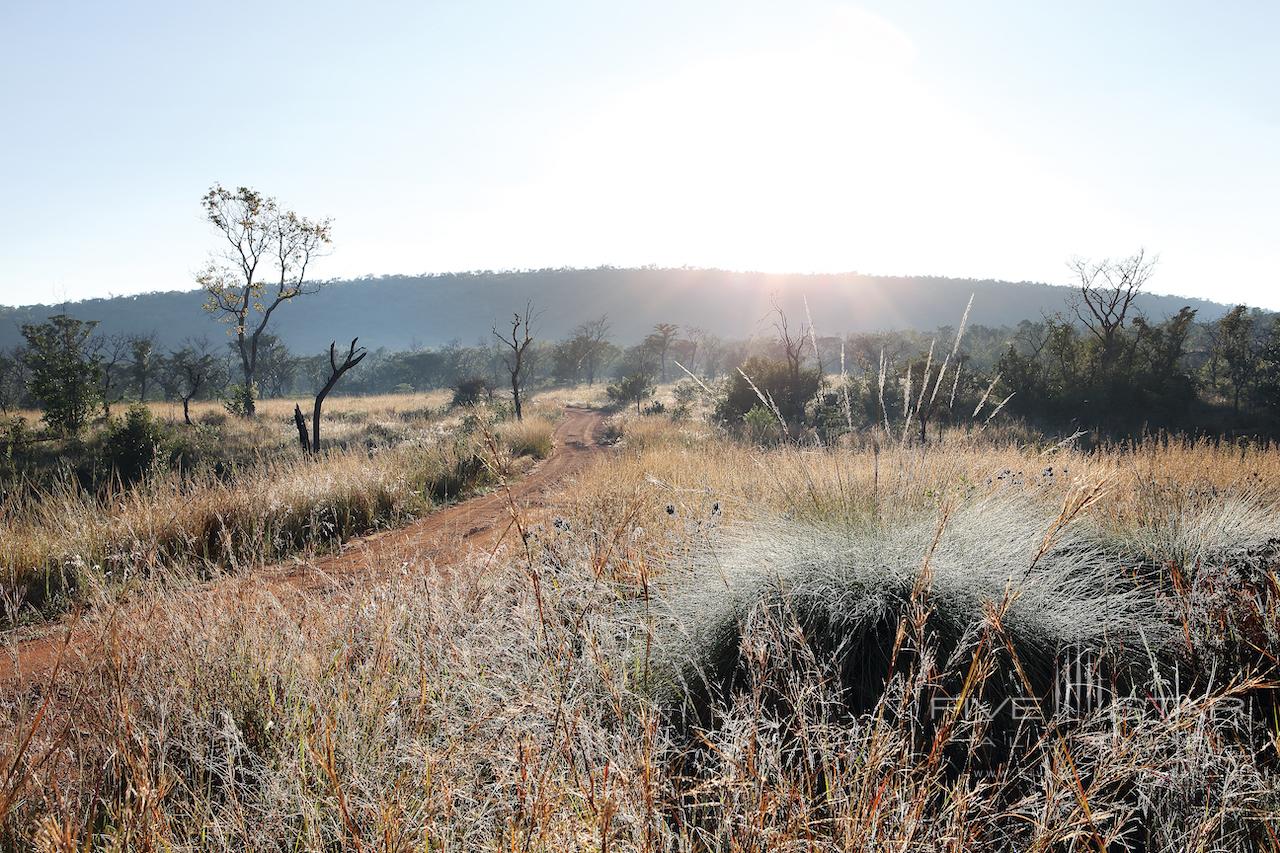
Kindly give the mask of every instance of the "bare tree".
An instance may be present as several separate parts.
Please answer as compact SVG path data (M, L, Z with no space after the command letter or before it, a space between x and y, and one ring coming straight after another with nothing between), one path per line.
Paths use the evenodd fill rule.
M668 323L660 323L655 325L654 330L646 340L646 344L659 356L661 381L667 381L667 355L679 331L679 325Z
M304 450L308 450L312 453L319 453L320 446L322 406L325 399L345 373L359 364L369 354L364 347L358 347L358 338L353 338L341 363L337 361L336 341L331 342L329 353L330 374L322 387L315 396L312 414L312 434L309 446L306 437L306 423L299 406L295 405L294 420L299 432L300 442Z
M131 342L127 336L118 334L95 337L91 345L91 350L98 359L101 372L101 393L104 415L109 417L112 403L122 401L125 393L120 389L122 372L126 367L131 351Z
M205 308L230 326L234 334L244 380L243 407L246 416L254 416L253 386L258 364L259 342L274 312L287 301L319 290L319 284L306 281L309 265L331 242L331 219L310 220L280 208L276 200L243 186L233 192L215 184L202 199L206 217L227 243L196 278L206 294Z
M781 347L787 364L790 386L793 389L799 388L800 376L806 348L811 344L812 336L807 327L802 326L798 333L793 333L790 328L788 318L775 299L772 306L773 325L778 337L778 343Z
M1076 316L1101 345L1104 367L1115 356L1119 333L1124 327L1133 303L1152 273L1157 259L1147 258L1142 248L1135 255L1119 260L1104 259L1096 262L1081 258L1074 259L1068 264L1076 276L1078 293L1070 302Z
M188 426L192 424L189 412L189 403L209 385L212 376L217 367L217 360L210 351L208 339L202 338L188 344L181 349L171 354L170 361L179 379L178 392L182 402L184 421Z
M718 372L717 351L723 349L723 344L718 337L704 328L695 326L687 328L687 335L692 345L690 356L690 363L686 366L693 372L708 376L714 376ZM697 360L700 354L702 359L701 370L698 369Z
M596 319L582 323L574 330L574 339L581 341L581 362L589 385L593 385L608 346L608 340L611 327L606 314Z
M686 334L685 339L682 343L683 347L682 355L685 360L684 365L689 371L697 373L697 357L702 344L708 337L707 331L699 326L686 327Z
M492 327L492 333L508 351L503 352L502 359L510 378L514 411L517 419L522 421L522 409L521 388L527 351L533 340L531 328L533 318L532 302L528 302L524 314L514 313L509 337L504 333L498 331L496 324Z

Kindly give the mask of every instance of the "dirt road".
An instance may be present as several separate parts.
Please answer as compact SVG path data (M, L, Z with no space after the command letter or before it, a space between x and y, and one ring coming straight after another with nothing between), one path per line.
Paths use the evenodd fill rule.
M568 407L554 434L555 449L552 454L507 488L501 488L432 513L403 528L378 533L348 542L338 553L266 567L208 583L206 594L223 594L250 587L270 589L286 607L292 598L329 594L385 571L398 570L410 556L415 564L429 566L449 564L479 549L495 549L504 536L515 536L510 530L513 504L522 514L548 506L550 493L566 478L579 470L600 448L594 436L604 416L593 410ZM65 643L64 667L82 662L90 631L102 631L101 625L72 627L65 619L35 635L11 643L7 653L0 653L0 690L11 691L50 675ZM128 618L127 605L106 618L118 620Z

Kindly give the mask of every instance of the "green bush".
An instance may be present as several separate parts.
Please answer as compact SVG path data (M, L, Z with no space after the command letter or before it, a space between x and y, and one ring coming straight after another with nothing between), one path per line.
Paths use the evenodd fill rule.
M786 362L753 356L731 378L726 395L718 404L716 414L722 420L731 424L740 424L751 410L763 403L757 391L771 401L783 418L790 424L803 422L805 405L816 395L819 385L818 370L801 368L794 376Z
M236 417L246 417L249 411L250 403L258 398L258 390L256 384L247 388L244 384L237 383L227 386L223 399L223 405L229 415Z
M774 444L781 438L782 434L781 426L774 413L762 405L757 404L744 415L743 420L744 431L751 442L757 444Z
M673 389L673 396L677 406L689 407L696 402L700 395L704 393L701 387L692 381L688 380L684 380L676 384Z
M103 436L103 460L124 483L132 483L142 478L154 465L158 457L163 458L169 448L170 438L167 431L142 404L133 404L127 410L123 419L110 421Z
M640 411L640 403L654 394L655 386L651 376L646 373L640 372L626 376L618 382L607 387L606 393L611 403L618 408L634 403L638 415Z
M473 405L482 401L489 400L492 396L492 388L488 380L482 377L471 377L459 380L453 388L452 406L459 406Z

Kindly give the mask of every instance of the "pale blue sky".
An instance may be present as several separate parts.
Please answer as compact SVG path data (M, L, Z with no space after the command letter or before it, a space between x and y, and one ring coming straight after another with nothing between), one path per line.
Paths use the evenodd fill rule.
M1280 308L1280 8L1276 3L682 2L610 3L68 3L4 0L0 17L0 178L8 198L0 208L0 304L31 303L194 286L192 275L216 244L200 218L199 197L212 182L257 187L306 214L334 217L336 251L315 268L319 277L571 265L689 265L782 271L834 270L1065 281L1067 258L1127 253L1141 245L1162 257L1151 289Z

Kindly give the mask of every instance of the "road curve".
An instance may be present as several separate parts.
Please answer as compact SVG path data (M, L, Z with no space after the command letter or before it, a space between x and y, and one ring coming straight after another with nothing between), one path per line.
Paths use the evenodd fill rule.
M205 585L205 594L266 587L286 606L293 600L331 593L377 576L382 569L402 567L406 555L417 557L416 563L427 566L448 564L478 550L496 548L509 531L513 505L523 511L545 506L552 491L565 478L580 470L600 448L595 434L604 417L599 411L566 406L564 417L555 429L553 454L506 488L500 488L431 513L402 528L380 532L348 542L335 554L261 567L241 575L222 577ZM62 618L37 635L11 643L8 654L0 654L0 688L9 693L49 676L61 656L64 667L83 665L91 629L101 631L101 626L87 627ZM126 612L111 613L108 621L129 618Z

